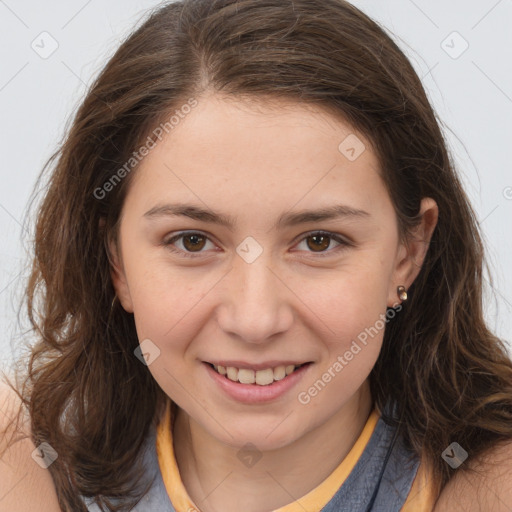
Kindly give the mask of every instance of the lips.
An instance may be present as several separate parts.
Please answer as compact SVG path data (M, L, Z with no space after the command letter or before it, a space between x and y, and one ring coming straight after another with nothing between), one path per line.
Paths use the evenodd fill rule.
M294 372L299 368L310 363L286 364L275 364L271 367L271 363L263 363L263 365L255 365L251 367L245 363L235 367L235 361L225 365L208 363L217 373L234 382L238 382L242 384L253 384L261 386L266 386L283 379ZM269 366L261 368L266 364Z
M218 396L216 390L220 391L221 396L229 398L237 402L249 405L270 404L275 401L284 399L301 382L314 366L314 362L291 364L293 361L287 361L290 365L277 362L267 362L258 369L258 365L250 369L248 364L237 361L242 367L234 366L224 366L225 364L235 365L235 361L228 361L224 360L212 363L201 361L207 374L216 386L212 400L216 400ZM279 380L274 380L274 371L281 366L284 367L285 377ZM254 383L248 384L240 382L240 378L244 380L253 380L250 372L254 373ZM294 370L286 376L286 366L293 366ZM223 366L225 371L225 376L218 372L219 366ZM236 376L236 380L229 379L228 374L228 368L232 377ZM256 381L257 375L260 371L265 372L258 377L260 384ZM278 376L282 375L282 369L277 370ZM270 382L270 370L272 374L272 382Z

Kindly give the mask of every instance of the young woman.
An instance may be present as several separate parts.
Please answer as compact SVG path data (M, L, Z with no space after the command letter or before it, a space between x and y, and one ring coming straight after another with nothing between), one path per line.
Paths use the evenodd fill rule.
M0 506L12 511L38 507L50 511L123 510L192 512L399 511L508 510L512 501L512 365L503 343L488 330L482 315L482 244L475 216L452 165L438 124L419 79L404 55L379 26L344 0L182 0L158 8L122 45L95 82L76 115L66 141L51 161L51 178L37 217L34 264L27 290L28 315L39 338L33 349L24 382L16 390L23 406L16 416L14 399L6 393Z

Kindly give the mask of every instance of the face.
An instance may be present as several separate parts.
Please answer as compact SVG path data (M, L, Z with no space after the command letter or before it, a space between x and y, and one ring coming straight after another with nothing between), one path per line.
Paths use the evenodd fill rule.
M427 244L406 246L399 241L396 214L379 173L379 163L366 138L343 121L323 111L291 102L272 104L242 102L211 95L200 99L197 106L147 155L135 172L123 207L118 245L112 247L115 264L111 275L124 310L134 314L138 336L150 358L148 369L161 387L195 423L218 440L235 447L251 442L262 449L274 449L296 440L331 420L356 395L366 381L380 351L386 320L386 308L398 305L397 285L410 286L419 269ZM257 379L256 383L234 383L238 379ZM228 366L231 379L222 375ZM332 215L314 215L318 210Z

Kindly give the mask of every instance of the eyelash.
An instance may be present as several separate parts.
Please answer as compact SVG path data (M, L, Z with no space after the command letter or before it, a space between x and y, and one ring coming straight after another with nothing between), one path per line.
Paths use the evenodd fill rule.
M342 238L337 234L325 231L314 231L307 233L303 238L299 239L299 243L310 237L317 235L326 236L339 243L341 245L332 250L315 253L311 251L310 252L317 255L319 257L329 257L333 252L337 252L353 245L353 244ZM189 231L185 232L182 232L174 236L167 240L163 241L163 245L165 246L174 253L179 253L180 256L188 258L193 258L200 257L203 251L195 253L181 250L171 246L174 242L186 236L199 235L209 240L209 237L203 233L196 231Z

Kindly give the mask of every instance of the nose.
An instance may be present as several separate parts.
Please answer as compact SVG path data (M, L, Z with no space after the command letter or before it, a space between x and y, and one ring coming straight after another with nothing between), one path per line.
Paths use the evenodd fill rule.
M292 294L276 271L271 268L264 252L256 261L249 263L236 256L233 267L226 277L222 291L221 303L218 308L217 317L220 328L228 334L249 343L263 344L276 335L281 334L289 330L293 322L293 309L289 299Z

